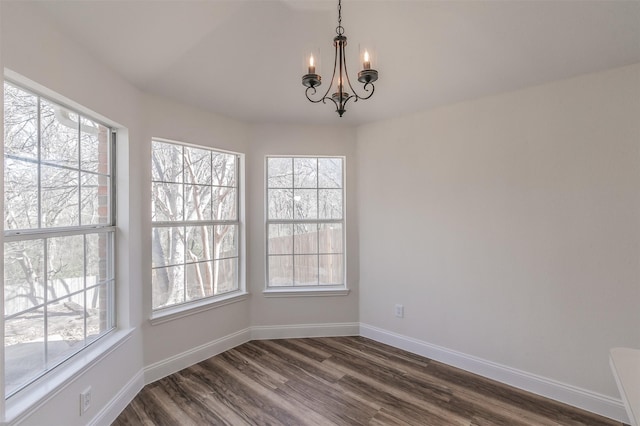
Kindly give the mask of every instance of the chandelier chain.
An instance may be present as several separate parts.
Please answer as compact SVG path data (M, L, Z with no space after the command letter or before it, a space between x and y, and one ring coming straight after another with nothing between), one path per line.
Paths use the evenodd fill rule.
M344 29L341 24L341 0L339 0L338 3L338 25L336 28L336 33L339 35L343 35L344 33Z

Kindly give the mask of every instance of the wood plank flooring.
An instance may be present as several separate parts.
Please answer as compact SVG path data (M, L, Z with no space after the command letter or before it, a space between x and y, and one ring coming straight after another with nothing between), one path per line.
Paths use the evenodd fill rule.
M494 425L522 426L571 425L622 425L617 422L521 391L452 367L361 337L339 337L253 341L242 345L146 386L114 422L113 426L136 425L426 425L432 426L449 425L483 426Z

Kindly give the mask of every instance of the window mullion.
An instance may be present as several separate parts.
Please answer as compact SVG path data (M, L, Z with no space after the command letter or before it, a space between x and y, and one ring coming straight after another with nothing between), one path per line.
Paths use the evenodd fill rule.
M48 255L48 240L46 237L43 241L44 261L43 270L43 274L44 294L43 298L44 302L43 307L43 325L44 331L43 335L44 349L44 370L46 371L48 368L48 301L48 290L49 286L48 269L49 262Z
M83 281L84 282L83 295L84 298L83 315L84 339L83 346L85 346L87 342L87 314L88 310L87 301L87 250L88 252L87 245L87 237L85 234L83 237L83 243L84 247L83 254L83 276L84 274Z
M37 162L38 160L37 169L37 220L38 228L42 228L42 202L41 179L42 181L41 162L42 157L41 150L42 143L41 118L41 99L39 95L37 98L37 132L36 130L37 138Z
M77 161L78 187L78 224L82 227L82 184L81 163L81 128L82 116L78 113L78 129L77 140L78 156Z

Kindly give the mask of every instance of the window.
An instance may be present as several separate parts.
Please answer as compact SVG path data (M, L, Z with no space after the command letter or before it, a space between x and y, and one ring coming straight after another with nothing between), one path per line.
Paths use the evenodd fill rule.
M152 140L152 307L156 310L232 293L241 290L239 282L239 234L240 230L239 211L239 155L231 153L159 140Z
M115 328L114 299L114 227L113 210L112 129L87 116L10 83L4 82L4 249L5 395L9 397Z
M344 177L343 157L267 157L267 288L298 287L345 287L344 212Z

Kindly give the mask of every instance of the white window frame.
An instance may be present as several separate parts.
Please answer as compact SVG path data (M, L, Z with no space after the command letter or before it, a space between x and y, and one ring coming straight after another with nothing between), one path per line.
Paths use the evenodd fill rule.
M157 227L204 226L212 226L224 224L233 224L237 226L237 236L238 252L237 271L238 289L218 295L208 296L193 300L152 309L150 323L155 325L181 318L214 308L245 300L248 296L246 287L245 209L244 205L245 183L245 159L244 154L219 148L157 137L153 137L150 143L156 142L209 151L213 153L219 153L233 155L236 159L236 207L237 215L236 220L217 220L191 221L187 220L177 221L159 221L151 220L151 231L153 236L153 229ZM189 265L186 261L182 265ZM151 183L155 182L152 176ZM188 185L184 181L182 185ZM157 268L152 266L152 270Z
M264 162L264 208L265 226L264 230L265 240L265 286L263 291L264 297L287 297L310 296L344 296L349 294L347 275L347 231L346 218L347 214L346 191L346 157L339 155L266 155ZM270 286L269 279L269 226L275 224L325 224L336 223L341 225L342 231L343 284L297 286ZM341 219L269 219L269 189L292 189L295 195L295 184L290 188L269 188L269 171L268 166L270 158L289 158L293 160L299 158L310 159L337 158L341 159L342 167L342 212ZM316 191L323 189L316 184ZM320 256L321 252L316 254Z
M99 337L78 349L45 370L36 377L7 396L4 381L4 362L1 368L3 381L0 385L2 396L2 413L5 420L9 422L25 417L36 403L64 386L129 339L133 330L119 323L117 313L119 304L116 291L119 276L115 265L119 254L116 238L116 182L119 178L116 172L116 127L97 114L59 95L48 89L9 70L5 70L5 77L3 81L23 91L61 106L93 121L109 129L110 222L105 224L80 225L71 227L43 228L13 231L8 231L3 228L1 249L4 257L4 244L8 242L52 238L62 236L77 235L81 236L98 233L106 233L111 234L109 248L110 289L108 302L109 328L101 333ZM47 162L39 158L35 162L40 165ZM5 316L3 315L1 324L4 331ZM4 159L4 142L1 151ZM86 288L78 292L87 292ZM5 97L3 88L0 92ZM4 204L4 187L2 202ZM4 165L1 172L4 176ZM4 284L1 291L4 295ZM39 194L41 190L38 183Z

